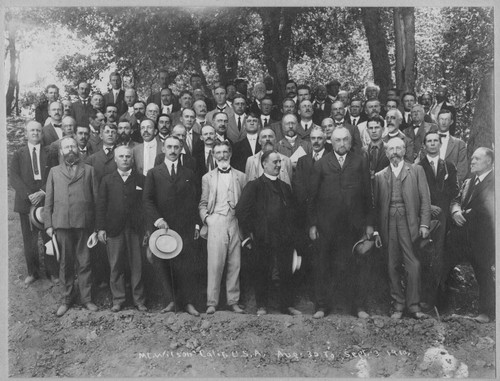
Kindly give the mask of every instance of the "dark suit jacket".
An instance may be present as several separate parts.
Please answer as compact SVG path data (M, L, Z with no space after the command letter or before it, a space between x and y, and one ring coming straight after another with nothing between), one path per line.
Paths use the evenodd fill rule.
M195 175L193 171L183 166L178 166L175 179L172 179L165 164L163 163L148 171L144 188L143 197L144 206L148 217L148 225L153 225L159 218L163 218L171 228L181 235L183 239L187 239L191 241L193 238L195 225L199 222L197 192L195 186Z
M76 167L74 175L70 175L65 164L61 164L51 169L47 180L45 201L43 218L46 229L50 227L64 229L77 228L90 230L94 227L95 219L95 203L97 199L98 189L98 185L94 175L94 169L88 165L81 162Z
M90 165L94 168L95 172L95 176L98 184L99 184L104 176L113 172L117 170L116 164L114 160L114 156L108 157L101 146L99 150L87 158L86 163Z
M406 127L402 132L410 139L410 143L413 147L413 162L415 162L421 151L423 144L424 138L426 133L430 131L437 132L438 128L436 124L427 123L428 122L423 121L419 127L416 135L415 133L413 125Z
M93 107L90 103L90 97L87 104L88 105L84 105L80 98L72 104L73 113L77 124L77 126L89 126L89 116L92 111Z
M347 153L343 166L341 167L334 152L330 152L322 157L314 166L310 178L310 184L308 201L308 210L309 226L317 226L322 234L331 234L339 224L349 224L355 228L360 229L367 225L373 225L374 213L368 162L364 156L351 152Z
M278 179L279 188L283 196L285 204L281 206L279 202L272 202L273 199L277 199L278 193L277 189L273 186L273 182L264 175L248 183L243 190L235 211L240 227L246 237L252 232L258 245L276 247L287 245L296 241L297 234L295 225L296 219L294 199L289 185Z
M240 141L235 143L232 149L231 166L240 171L245 173L246 162L249 157L253 155L250 144L246 137ZM258 141L256 142L255 153L260 153L261 147Z
M374 177L375 173L379 172L380 171L386 167L390 165L389 159L387 157L384 146L382 144L382 146L378 151L377 159L375 163L375 167L374 168L370 168L372 175L372 180ZM362 148L362 151L366 158L369 164L369 166L371 165L370 160L370 154L372 146L371 142L368 146Z
M120 89L116 102L114 102L114 97L113 92L112 90L108 92L103 95L105 104L104 110L107 106L109 104L114 104L116 105L118 109L117 118L124 114L127 110L128 112L128 107L124 100L124 90Z
M96 207L96 230L105 230L108 237L114 237L120 234L127 225L139 233L143 224L142 217L142 202L141 198L142 194L136 187L143 187L143 179L134 168L131 173L125 182L124 182L118 170L105 176L102 180L99 189L99 194Z
M42 180L34 180L34 177L31 158L28 146L27 145L15 151L11 159L9 175L11 185L16 191L14 208L14 212L25 213L29 213L31 203L28 197L31 194L36 192L41 189L45 190L47 178L50 168L47 164L47 159L48 155L46 149L41 146L40 153L40 171Z
M328 96L325 100L324 110L323 111L315 101L313 104L313 122L318 125L321 125L321 123L324 118L331 117L331 109L333 102Z
M196 174L197 168L196 161L193 157L188 154L180 154L179 159L179 164L183 166L190 169L191 170ZM160 165L164 162L165 158L165 154L164 153L160 153L156 156L154 165L156 166Z
M262 112L256 100L253 100L249 108L248 107L248 111L254 113L258 116L260 117L260 116Z
M346 118L343 127L344 127L348 129L351 135L352 140L351 151L360 154L363 146L360 135L359 130L357 127L347 123L347 122Z
M42 140L41 142L42 146L47 146L51 144L53 142L59 140L59 137L56 131L55 132L55 127L53 127L52 123L50 123L42 127Z
M363 114L362 114L357 117L356 126L360 123L367 121L368 118ZM349 124L352 124L352 116L351 116L349 111L347 111L345 116L345 120L349 122Z
M457 171L454 165L450 162L446 162L440 159L438 162L437 174L435 176L433 170L426 156L418 163L424 170L429 188L431 200L431 204L440 207L444 215L448 215L451 202L458 195L459 191L457 176Z
M45 122L49 116L48 112L48 108L49 106L48 101L44 101L37 106L35 110L35 120L40 123L44 126Z

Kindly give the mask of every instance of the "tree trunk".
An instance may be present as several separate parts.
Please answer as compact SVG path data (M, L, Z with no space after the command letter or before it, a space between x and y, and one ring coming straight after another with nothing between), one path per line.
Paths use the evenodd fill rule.
M468 156L471 157L472 153L479 147L483 147L494 148L494 133L495 129L494 123L495 119L494 114L495 97L494 88L494 71L491 67L483 79L481 85L478 98L475 104L475 108L467 146L468 146Z
M293 8L262 7L258 11L262 21L264 41L263 44L263 59L268 69L269 73L274 79L274 87L273 91L277 96L277 100L280 104L284 96L285 85L288 80L288 62L292 38L292 25L295 20L297 10Z
M393 13L394 24L395 42L396 70L396 87L403 92L408 91L414 91L415 85L416 71L415 58L416 54L415 43L415 21L414 8L410 7L404 8L394 8Z
M14 24L8 21L8 35L7 39L8 43L7 49L9 53L10 63L10 71L8 87L6 95L6 115L10 117L12 110L12 106L14 99L14 95L16 87L18 84L16 73L16 65L17 53L15 41L16 39L17 30Z
M374 81L381 89L379 98L381 102L385 102L387 91L392 86L390 64L386 40L385 38L384 31L380 26L381 21L380 16L380 10L377 8L362 8L362 20L367 38L370 52L370 56L372 63Z

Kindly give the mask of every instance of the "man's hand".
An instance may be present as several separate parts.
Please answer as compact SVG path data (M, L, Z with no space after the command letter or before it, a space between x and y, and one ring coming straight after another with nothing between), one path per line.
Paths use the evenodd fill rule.
M373 226L366 226L366 228L365 232L368 240L370 240L372 238L374 231L374 230Z
M194 240L198 240L200 236L200 230L199 228L195 228L194 236Z
M419 234L421 238L425 239L428 238L429 234L429 228L422 226L421 226L419 230Z
M107 238L106 231L102 230L99 230L98 233L98 240L104 244L106 244Z
M168 232L169 227L166 221L164 220L162 220L158 222L157 227L160 229L166 229Z
M431 213L432 217L436 217L441 213L442 209L440 207L433 205L431 205Z
M310 239L314 241L315 240L318 238L319 238L319 233L316 226L311 226L309 230L309 235Z
M45 192L44 192L41 190L31 194L28 196L30 201L32 205L36 206L40 204L43 200L45 196Z
M51 227L49 228L47 228L46 231L47 235L52 238L53 234L53 228Z
M466 223L466 219L464 217L462 213L462 211L458 211L454 213L453 212L452 218L454 222L457 226L461 227Z
M375 247L379 249L382 247L382 241L380 235L376 235L375 238Z

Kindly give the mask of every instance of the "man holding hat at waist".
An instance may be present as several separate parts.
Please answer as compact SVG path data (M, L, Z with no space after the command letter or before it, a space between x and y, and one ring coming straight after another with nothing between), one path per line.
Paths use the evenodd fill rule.
M97 306L91 300L92 273L90 259L90 252L87 246L87 241L94 226L95 218L94 208L97 197L98 187L94 172L94 168L80 161L77 144L73 137L64 137L60 142L60 147L63 162L51 169L47 179L44 212L44 222L47 234L51 237L55 234L61 251L60 268L61 277L64 287L64 302L59 308L56 315L61 316L65 314L73 300L75 269L78 273L78 285L81 302L89 310L94 312L98 310Z
M125 264L127 259L130 267L131 284L133 301L137 309L142 312L146 312L142 274L142 266L141 253L138 233L142 226L141 199L137 187L143 188L142 176L133 167L133 159L132 148L125 146L118 146L114 151L114 160L118 168L113 173L105 175L100 184L96 210L96 225L99 240L106 245L110 269L110 286L113 297L113 304L111 311L116 312L120 311L125 300Z
M11 163L9 177L12 186L16 191L14 211L19 213L24 247L24 252L28 269L28 275L25 280L26 285L33 283L39 276L38 232L41 231L44 242L49 240L45 234L43 228L37 228L35 224L30 222L30 208L35 207L42 207L45 195L45 186L49 169L47 165L47 151L41 146L42 132L42 125L33 120L27 123L26 127L27 145L14 152ZM52 281L57 282L57 264L53 257L45 256L45 266L54 277Z
M143 195L143 200L149 224L159 229L167 229L161 234L168 235L171 228L178 233L183 240L179 243L183 248L179 255L172 259L160 259L155 250L162 252L165 248L158 242L153 254L153 266L159 270L165 292L170 295L173 290L176 295L162 312L174 311L176 302L184 304L186 312L194 316L199 316L198 312L192 304L195 296L194 287L195 282L193 268L195 261L195 255L194 240L199 238L199 229L197 211L197 202L196 179L193 171L179 164L179 156L183 145L179 138L170 135L164 142L165 162L149 170L146 178ZM172 270L175 289L171 290L167 280ZM167 242L160 236L158 241ZM170 240L167 246L171 246Z

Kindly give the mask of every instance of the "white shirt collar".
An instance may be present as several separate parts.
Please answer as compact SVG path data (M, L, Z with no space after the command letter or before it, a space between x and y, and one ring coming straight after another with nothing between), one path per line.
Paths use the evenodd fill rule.
M482 182L484 179L493 169L491 169L485 173L481 174L483 175L477 176L478 177L480 182Z
M337 160L341 157L342 157L344 162L345 162L346 157L347 153L343 155L341 155L337 154L334 150L333 153L334 151L336 158L337 156Z
M174 168L177 168L178 164L178 159L174 162L171 161L165 157L164 163L165 163L169 171L171 170L172 164L174 164Z
M28 142L28 146L31 154L32 150L33 152L33 148L36 148L36 151L39 152L40 150L41 145L40 143L36 145L34 145Z
M248 134L247 132L247 135L246 135L248 139L249 140L253 140L251 141L257 140L258 135L257 133L253 134Z
M428 155L426 155L427 159L428 159L429 163L434 162L437 169L437 165L439 160L439 155L438 155L435 157L434 158Z
M278 176L273 176L266 173L263 174L269 179L273 181L277 180L278 178Z
M226 140L226 136L225 138L224 136L219 134L220 133L216 133L216 139L220 139L218 140L222 141Z
M404 165L404 160L401 160L397 166L394 166L391 162L390 165L391 169L395 176L397 177L401 171Z
M131 173L132 169L128 169L130 170L124 172L124 171L119 170L121 169L117 169L119 174L123 177L128 177Z
M290 137L286 135L285 137L292 145L295 144L296 138L297 140L297 135L293 136L295 137Z
M321 159L324 154L325 150L325 148L322 149L322 150L317 153L317 154L313 151L312 156L315 157L313 156L317 155L317 157L316 161L317 160Z

